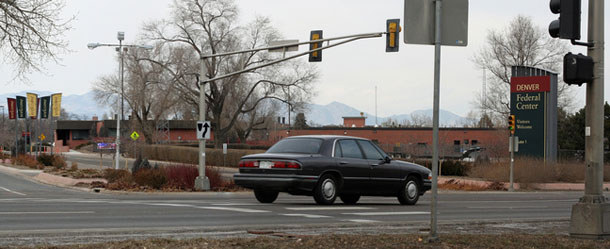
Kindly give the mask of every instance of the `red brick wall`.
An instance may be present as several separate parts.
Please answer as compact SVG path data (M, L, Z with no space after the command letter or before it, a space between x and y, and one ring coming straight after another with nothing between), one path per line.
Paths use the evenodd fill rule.
M344 122L343 126L346 127L356 127L358 128L365 127L365 117L344 117Z

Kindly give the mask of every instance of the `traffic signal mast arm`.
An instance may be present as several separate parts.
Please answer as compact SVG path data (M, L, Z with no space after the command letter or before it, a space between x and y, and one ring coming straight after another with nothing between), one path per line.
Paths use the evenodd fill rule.
M205 83L223 79L254 70L272 65L303 56L307 55L313 52L319 51L362 39L374 38L381 37L389 32L380 32L376 33L371 33L352 35L330 38L287 44L245 50L222 53L202 56L202 59L233 55L237 54L253 52L264 50L280 49L285 48L302 45L307 45L313 43L326 42L330 42L330 41L347 39L348 40L341 41L331 45L331 44L291 56L280 59L253 67L227 74L215 77L215 78L203 80L202 83Z

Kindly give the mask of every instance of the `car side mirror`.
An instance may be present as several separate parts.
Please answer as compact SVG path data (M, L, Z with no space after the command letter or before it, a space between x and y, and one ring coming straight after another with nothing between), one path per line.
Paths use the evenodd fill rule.
M392 159L388 156L387 155L384 159L385 164L386 163L390 163Z

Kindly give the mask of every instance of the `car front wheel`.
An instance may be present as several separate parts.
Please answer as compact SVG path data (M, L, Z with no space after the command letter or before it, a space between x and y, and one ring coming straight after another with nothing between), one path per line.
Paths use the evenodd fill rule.
M324 205L329 205L333 204L337 196L337 183L335 179L330 175L324 175L320 180L317 186L314 190L313 197L317 204Z
M257 200L262 203L273 203L277 198L280 192L274 191L254 190L254 194Z
M419 183L416 178L411 176L412 177L408 177L405 183L401 189L399 193L398 198L399 202L404 205L414 205L417 203L419 196L420 188Z

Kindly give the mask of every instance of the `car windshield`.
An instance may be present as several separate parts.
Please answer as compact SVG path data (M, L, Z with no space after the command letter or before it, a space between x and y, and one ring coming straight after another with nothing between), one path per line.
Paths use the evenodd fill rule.
M267 153L288 153L309 154L318 154L322 143L322 139L310 138L297 138L295 139L284 139L280 141L267 150Z

